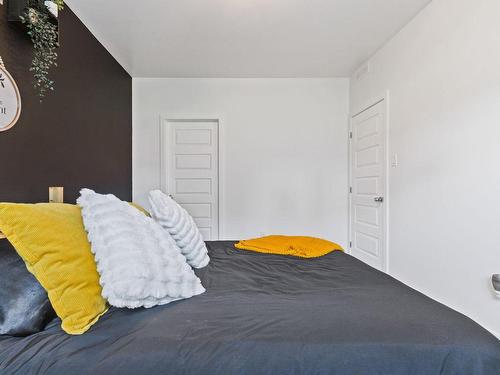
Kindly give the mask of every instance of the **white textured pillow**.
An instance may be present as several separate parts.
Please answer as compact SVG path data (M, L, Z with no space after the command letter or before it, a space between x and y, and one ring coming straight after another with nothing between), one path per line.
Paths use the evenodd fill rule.
M112 306L133 308L160 305L203 293L205 290L170 235L157 223L127 203L120 200L113 195L102 195L88 189L83 189L77 203L82 209L82 217L95 258L102 288L102 294Z
M169 196L158 190L149 192L149 201L151 205L151 214L158 223L169 232L172 237L176 242L182 253L186 258L188 263L195 268L204 268L209 262L209 258L207 249L200 232L191 216L187 211L178 204Z

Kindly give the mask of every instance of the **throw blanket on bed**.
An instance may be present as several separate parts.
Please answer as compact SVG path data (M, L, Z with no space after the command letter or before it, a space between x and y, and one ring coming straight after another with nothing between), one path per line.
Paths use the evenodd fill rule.
M242 240L234 246L239 249L254 251L262 253L266 253L295 256L306 258L314 258L323 256L335 250L343 251L342 247L335 243L322 239L312 237L298 236L290 236L273 235L254 239Z

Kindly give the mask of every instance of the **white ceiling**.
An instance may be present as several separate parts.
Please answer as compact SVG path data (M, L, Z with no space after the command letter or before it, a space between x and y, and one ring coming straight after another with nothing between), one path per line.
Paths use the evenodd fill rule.
M66 2L99 40L133 77L331 77L348 76L421 10L431 0L104 0L67 0Z

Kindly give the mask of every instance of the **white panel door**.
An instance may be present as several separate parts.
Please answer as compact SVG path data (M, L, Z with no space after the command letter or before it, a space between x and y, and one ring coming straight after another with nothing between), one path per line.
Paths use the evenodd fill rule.
M351 254L368 264L378 269L386 271L386 256L385 205L386 177L386 127L385 100L353 117L351 122L350 145L351 178L350 191L350 240Z
M163 160L162 167L163 181L162 189L169 194L192 215L205 240L215 240L219 238L219 191L218 150L219 124L217 120L198 120L166 120L163 130L162 155Z

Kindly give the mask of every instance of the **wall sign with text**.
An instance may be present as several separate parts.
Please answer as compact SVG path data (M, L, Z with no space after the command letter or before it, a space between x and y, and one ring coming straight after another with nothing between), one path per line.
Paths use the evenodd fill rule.
M0 132L7 130L14 126L20 117L21 109L21 99L19 90L13 78L4 67L0 65Z

